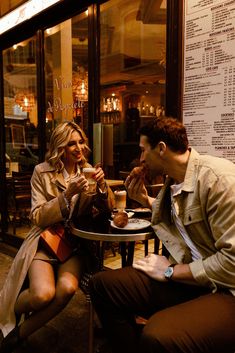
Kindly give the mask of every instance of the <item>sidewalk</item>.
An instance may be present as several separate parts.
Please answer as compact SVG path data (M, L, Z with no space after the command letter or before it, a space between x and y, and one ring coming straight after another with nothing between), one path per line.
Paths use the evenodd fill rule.
M88 353L88 313L85 295L80 290L79 289L75 295L64 310L47 324L29 337L25 344L14 351L14 353L66 353ZM4 245L0 243L0 288L2 288L7 274L13 260L14 250L10 249L10 253L12 256L8 255Z
M88 353L88 308L85 296L79 289L75 295L64 310L43 327L29 337L24 345L15 350L14 353ZM0 242L0 289L2 287L17 250ZM104 263L105 266L111 269L119 268L121 265L120 253L116 252L115 257L110 249L106 251ZM143 244L136 244L135 249L135 259L144 257L144 249ZM101 346L105 343L104 337L94 337L95 343L94 353L98 347ZM154 245L153 240L149 240L149 251L152 252Z

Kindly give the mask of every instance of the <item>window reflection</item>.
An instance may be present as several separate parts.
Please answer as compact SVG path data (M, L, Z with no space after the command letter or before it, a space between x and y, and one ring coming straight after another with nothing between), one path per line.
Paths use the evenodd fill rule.
M8 220L9 224L8 231L15 235L24 237L30 228L29 215L31 205L30 194L30 178L35 165L38 163L38 140L37 127L38 123L37 110L36 70L36 41L34 37L30 39L16 44L14 46L3 51L4 94L4 110L5 114L4 119L5 125L6 147L6 153L5 157L6 165L7 189L7 202Z
M46 104L47 112L46 116L47 132L47 142L49 139L50 135L56 124L64 120L75 120L87 133L88 125L87 121L88 103L88 26L87 13L86 11L45 31L45 40L46 96Z
M139 127L155 117L165 115L165 80L166 26L166 0L133 0L129 2L122 0L111 0L101 5L100 32L101 36L100 79L101 88L100 105L101 123L113 125L114 153L114 159L113 164L117 171L121 169L129 169L132 159L136 158L138 153L136 146L138 140L137 131Z
M34 166L38 161L37 114L37 106L36 102L37 98L36 85L36 49L35 38L18 43L3 52L4 87L5 130L6 138L6 157L10 164L10 168L7 168L7 172L10 176L12 171L25 172L25 171L32 172Z

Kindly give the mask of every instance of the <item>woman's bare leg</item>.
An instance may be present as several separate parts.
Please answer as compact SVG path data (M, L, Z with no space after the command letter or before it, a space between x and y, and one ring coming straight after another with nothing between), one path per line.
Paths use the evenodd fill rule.
M64 263L59 266L57 277L57 282L55 287L55 280L52 266L48 263L44 261L36 260L33 261L29 271L29 280L30 284L29 289L21 293L16 303L15 310L17 313L28 312L33 312L31 316L21 324L20 329L20 337L25 338L41 327L61 311L66 305L74 294L78 286L78 280L81 270L81 260L77 257L74 256Z
M33 311L40 310L40 308L46 306L54 298L55 294L55 279L54 272L53 268L51 264L45 261L37 260L33 260L29 268L28 274L29 282L29 288L22 291L17 299L15 306L15 312L18 314L29 313Z

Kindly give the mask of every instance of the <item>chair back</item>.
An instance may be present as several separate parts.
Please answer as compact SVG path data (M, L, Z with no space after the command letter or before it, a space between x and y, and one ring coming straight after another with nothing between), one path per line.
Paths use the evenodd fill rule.
M31 178L31 174L18 172L12 172L12 176L8 183L9 188L8 203L8 218L9 222L13 224L13 234L16 235L16 227L25 223L30 226L30 221L29 216L31 208L31 186L30 182Z
M30 210L31 204L31 186L30 182L31 178L31 174L13 172L12 175L12 184L13 196L16 210L19 209L24 209L29 208Z

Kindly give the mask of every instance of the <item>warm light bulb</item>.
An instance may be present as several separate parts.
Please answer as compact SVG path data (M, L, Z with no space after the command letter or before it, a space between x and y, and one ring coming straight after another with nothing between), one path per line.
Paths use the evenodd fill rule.
M85 86L84 80L81 85L81 94L85 95L84 94L86 93Z
M26 96L24 98L24 106L27 107L28 107L28 100Z

